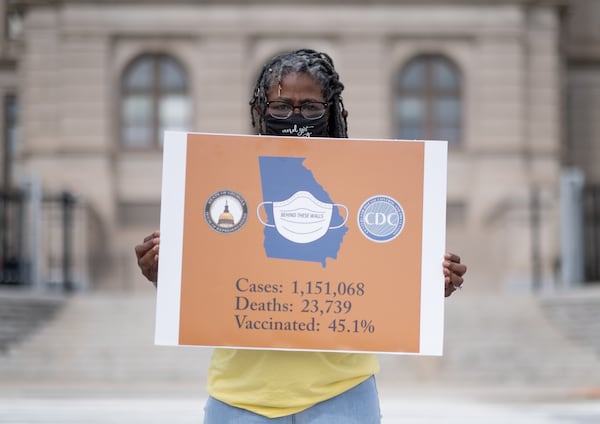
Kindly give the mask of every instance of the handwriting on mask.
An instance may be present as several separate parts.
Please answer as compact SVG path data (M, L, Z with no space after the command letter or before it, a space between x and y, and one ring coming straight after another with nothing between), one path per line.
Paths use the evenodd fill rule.
M305 136L310 137L312 133L309 130L315 127L312 125L300 126L300 127L296 124L294 124L294 126L290 128L284 129L282 130L282 134L285 135L289 134L290 135Z

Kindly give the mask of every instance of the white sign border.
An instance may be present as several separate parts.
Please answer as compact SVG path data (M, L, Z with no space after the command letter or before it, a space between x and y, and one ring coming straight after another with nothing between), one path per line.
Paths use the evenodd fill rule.
M423 215L421 281L420 354L443 355L444 315L444 285L443 264L445 249L446 217L447 175L447 142L441 141L424 141L424 148Z
M162 345L179 345L179 326L181 290L181 275L182 269L181 262L183 246L183 219L181 215L184 210L185 198L185 187L187 156L187 133L166 131L164 138L160 228L160 261L158 271L157 300L155 330L155 344Z

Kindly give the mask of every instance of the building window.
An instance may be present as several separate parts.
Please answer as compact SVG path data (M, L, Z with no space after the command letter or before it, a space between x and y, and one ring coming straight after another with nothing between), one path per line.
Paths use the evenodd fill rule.
M4 35L7 40L17 40L22 38L23 32L23 14L22 10L15 8L6 12L4 19Z
M163 134L165 130L189 130L191 118L191 104L189 96L188 78L184 69L177 61L168 55L160 54L146 54L135 59L126 69L122 79L121 114L121 137L122 145L127 148L149 148L162 146Z
M461 139L462 106L461 95L461 78L457 67L445 57L438 55L421 55L410 60L399 72L395 89L394 119L395 123L395 137L402 139L437 140L445 140L454 145L458 144Z

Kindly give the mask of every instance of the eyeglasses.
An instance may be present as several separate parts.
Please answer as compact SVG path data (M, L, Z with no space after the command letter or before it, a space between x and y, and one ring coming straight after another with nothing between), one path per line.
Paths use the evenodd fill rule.
M286 102L280 101L275 101L271 102L267 102L267 111L273 118L280 119L288 119L296 109L299 109L301 114L305 119L314 120L321 118L325 113L327 109L328 103L324 102L316 102L312 101L303 103L299 106L294 106Z

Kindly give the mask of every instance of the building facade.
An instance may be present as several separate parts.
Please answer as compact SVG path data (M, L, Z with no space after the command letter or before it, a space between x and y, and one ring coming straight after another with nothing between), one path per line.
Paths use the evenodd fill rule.
M349 113L349 136L359 138L439 139L449 141L447 250L458 252L468 264L473 290L528 290L561 285L560 192L561 171L566 167L578 167L590 182L600 183L595 158L599 158L600 76L600 9L595 1L536 1L530 0L448 1L250 2L14 0L4 4L5 24L0 79L4 118L3 182L6 188L22 185L47 193L70 193L82 207L77 216L72 251L77 265L71 277L77 287L133 288L139 279L132 247L159 225L162 151L160 134L166 129L224 133L251 133L248 99L262 62L282 51L306 46L331 54L345 86L344 101ZM35 243L51 232L41 220L36 236L24 244L24 250L35 253ZM42 286L52 267L46 259L35 265L37 279Z

